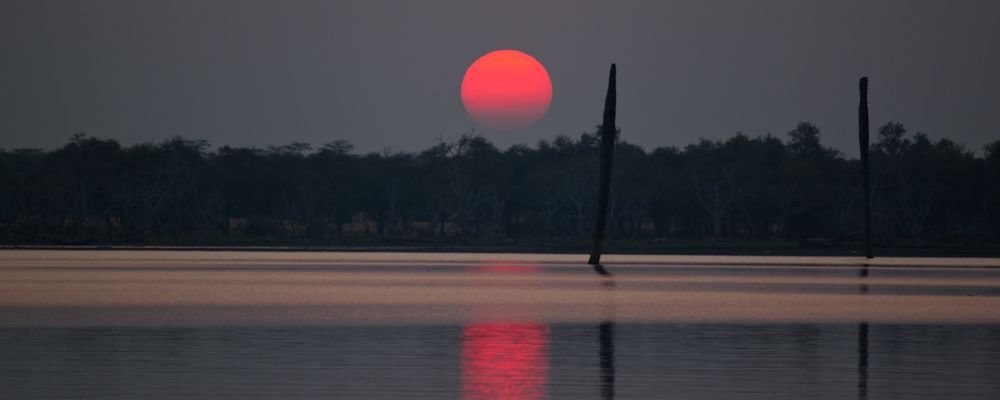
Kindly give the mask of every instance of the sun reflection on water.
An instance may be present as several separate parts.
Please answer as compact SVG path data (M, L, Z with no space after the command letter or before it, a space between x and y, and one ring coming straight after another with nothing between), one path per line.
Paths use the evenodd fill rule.
M517 323L484 323L464 326L462 334L461 374L463 399L520 399L525 400L546 398L549 363L548 358L548 346L549 336L548 327L543 324Z
M521 399L526 400L547 398L547 390L549 363L548 355L549 327L545 324L534 322L525 322L513 317L518 314L506 306L493 306L474 312L481 317L490 315L502 317L505 322L475 322L463 327L461 341L461 378L462 398L481 400ZM538 265L498 262L492 262L474 267L474 271L486 274L540 274L540 269Z

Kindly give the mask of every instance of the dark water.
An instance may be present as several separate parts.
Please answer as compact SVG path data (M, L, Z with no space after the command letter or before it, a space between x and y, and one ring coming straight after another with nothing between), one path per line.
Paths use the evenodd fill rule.
M483 323L463 326L348 326L291 328L239 327L79 328L0 328L0 399L66 398L418 398L515 399L559 398L592 399L682 398L687 399L888 399L1000 399L1000 325L927 325L847 324L809 325L651 324L604 324Z

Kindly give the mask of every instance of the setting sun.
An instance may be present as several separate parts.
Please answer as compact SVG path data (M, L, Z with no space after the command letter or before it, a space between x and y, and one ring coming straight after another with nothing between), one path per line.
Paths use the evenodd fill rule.
M527 128L539 120L546 114L552 99L552 85L548 72L540 62L528 54L514 50L497 50L480 57L469 67L464 76L461 87L461 97L466 110L476 121L488 128L505 131L513 131Z

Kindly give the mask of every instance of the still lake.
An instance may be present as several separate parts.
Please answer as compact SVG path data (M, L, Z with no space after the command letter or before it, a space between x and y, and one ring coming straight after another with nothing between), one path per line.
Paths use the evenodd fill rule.
M371 253L135 252L5 251L0 253L0 398L300 398L627 399L672 398L695 399L905 398L1000 399L1000 271L995 260L880 261L866 266L851 259L749 258L745 259L606 257L612 278L602 278L570 256Z

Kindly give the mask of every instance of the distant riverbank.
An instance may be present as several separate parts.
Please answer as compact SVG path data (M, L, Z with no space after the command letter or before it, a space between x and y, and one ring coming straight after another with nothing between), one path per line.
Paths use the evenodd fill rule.
M442 253L526 253L549 254L581 254L590 252L589 244L557 242L484 244L479 243L415 242L384 244L339 244L329 245L314 243L302 245L282 243L274 244L162 244L140 245L117 244L55 245L22 245L0 244L0 250L139 250L162 251L229 251L328 252L387 252ZM862 245L831 244L789 241L729 241L721 242L699 241L679 241L675 242L629 242L613 243L607 246L605 254L654 255L720 255L743 256L815 256L856 257L862 254ZM988 247L938 246L933 247L902 246L898 247L875 247L876 257L1000 257L1000 246Z

